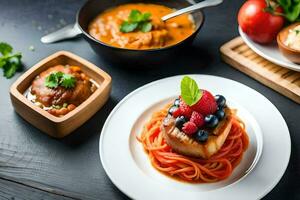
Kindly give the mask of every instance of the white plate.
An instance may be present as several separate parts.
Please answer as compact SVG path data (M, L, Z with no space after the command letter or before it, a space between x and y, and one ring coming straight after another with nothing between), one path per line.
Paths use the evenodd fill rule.
M262 95L250 88L237 82L220 77L204 75L190 75L200 84L201 88L206 88L214 94L221 94L225 96L231 107L238 108L238 114L246 124L250 141L250 145L248 149L245 153L242 161L237 167L229 178L221 182L209 184L190 184L176 181L167 177L154 169L151 165L149 160L141 145L136 139L136 135L140 134L143 125L154 111L162 107L173 98L180 93L180 82L183 76L177 76L160 80L146 85L136 90L125 97L114 109L109 116L103 127L99 144L100 159L106 172L114 184L123 192L133 199L172 199L176 200L189 199L229 199L233 200L238 199L257 199L261 198L271 190L278 182L282 176L288 164L290 155L291 146L289 132L286 123L275 106Z
M240 27L239 26L239 31L240 35L246 44L255 52L264 58L272 62L273 63L283 67L291 69L291 70L300 71L300 65L294 63L290 61L282 55L280 51L276 42L274 41L273 43L266 45L262 45L253 41L242 31Z

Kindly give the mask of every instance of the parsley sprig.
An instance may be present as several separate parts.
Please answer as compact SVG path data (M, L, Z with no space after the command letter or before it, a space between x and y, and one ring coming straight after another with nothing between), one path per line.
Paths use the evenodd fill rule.
M74 76L70 74L67 74L59 71L57 72L53 72L49 75L46 77L45 82L45 86L49 88L57 88L59 86L65 87L67 89L73 88L75 86L76 80Z
M13 49L11 45L7 44L8 43L1 42L0 45L0 54L1 52L0 61L0 68L4 69L3 70L3 74L6 78L10 78L14 76L14 75L17 71L22 69L21 57L22 57L21 53L13 53Z
M148 32L152 30L152 26L150 18L151 17L151 13L148 12L142 13L138 10L131 10L131 11L127 20L122 23L120 27L120 31L126 33L133 32L139 30L143 32Z

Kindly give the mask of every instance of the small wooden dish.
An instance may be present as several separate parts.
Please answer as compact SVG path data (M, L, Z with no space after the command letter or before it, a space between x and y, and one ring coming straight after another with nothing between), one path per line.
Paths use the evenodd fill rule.
M291 48L284 43L286 40L288 36L290 28L291 29L292 29L297 26L300 25L300 22L292 24L289 26L288 26L282 30L281 30L277 36L277 41L279 48L281 52L286 58L295 63L300 64L300 51L295 49Z
M61 138L67 135L80 126L96 113L104 104L109 97L111 89L111 77L105 72L96 66L82 58L67 51L60 51L42 60L23 74L10 88L10 94L11 100L16 112L20 115L27 121L39 129L51 136L57 138ZM72 111L61 117L57 117L51 114L34 104L26 98L24 94L31 85L34 78L48 68L59 64L66 65L75 65L81 67L81 70L95 81L99 86L91 96Z

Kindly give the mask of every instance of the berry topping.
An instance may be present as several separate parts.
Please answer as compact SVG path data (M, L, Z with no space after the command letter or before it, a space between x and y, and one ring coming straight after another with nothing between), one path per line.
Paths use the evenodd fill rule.
M192 122L188 121L190 122L187 122L184 124L182 129L184 133L189 134L193 134L198 130L196 124Z
M181 115L181 113L180 109L176 107L176 108L173 112L172 116L176 118L177 117Z
M192 115L190 119L191 122L195 123L198 128L202 127L204 124L205 123L204 118L200 113L193 111Z
M175 126L179 129L181 130L184 124L184 122L185 124L187 120L186 120L184 116L180 116L176 118L175 121Z
M211 128L215 128L218 124L219 122L218 118L214 115L210 115L212 114L208 115L205 117L205 122L207 127Z
M178 97L176 100L175 98L174 105L175 106L179 107L180 105L180 99Z
M218 109L216 113L215 114L218 119L221 120L225 117L225 113L223 109Z
M190 118L192 114L193 110L183 101L180 102L180 107L179 107L181 114L182 115L186 117L186 118Z
M172 115L173 115L173 114L177 109L178 111L178 107L174 106L170 107L170 109L168 111L169 114Z
M203 143L201 142L206 142L208 138L209 134L208 131L204 130L198 130L195 135L194 138L195 136L195 140L198 140L196 141Z
M200 100L197 103L190 107L195 111L196 111L200 113L204 116L215 113L217 109L217 104L215 100L215 99L211 93L205 90L202 91L202 96Z
M224 96L220 95L216 95L215 98L216 101L219 108L223 108L226 104L226 100Z

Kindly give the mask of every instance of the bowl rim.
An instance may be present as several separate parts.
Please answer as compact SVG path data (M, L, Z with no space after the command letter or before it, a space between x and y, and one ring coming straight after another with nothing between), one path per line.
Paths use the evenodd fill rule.
M87 106L92 102L96 100L98 96L102 95L106 88L110 87L112 79L107 73L98 67L86 60L70 52L66 51L59 51L46 57L40 61L28 70L23 74L14 82L10 88L10 94L23 103L23 106L26 106L33 110L40 115L55 123L61 123L77 115ZM37 106L28 100L25 95L18 90L19 85L21 85L27 77L36 72L39 68L52 61L60 56L64 56L76 61L81 64L86 68L90 69L95 76L102 77L103 81L93 94L90 96L83 102L73 110L62 117L58 117L53 115L49 113L45 110Z
M297 23L293 23L287 26L283 29L277 34L277 42L279 46L280 47L284 49L293 53L295 53L300 54L300 50L297 50L290 47L284 44L285 43L281 40L285 38L282 38L282 35L287 32L291 29L299 25L300 25L300 22L295 22Z
M82 33L89 39L96 43L113 49L122 51L141 52L148 52L161 51L169 49L177 46L183 43L187 40L191 38L199 32L203 25L205 20L205 16L202 10L196 11L199 12L201 17L201 21L199 25L195 30L193 33L183 40L173 45L160 48L142 49L132 49L124 48L113 46L96 39L84 30L79 22L79 16L83 9L89 2L90 1L86 1L86 2L79 10L76 15L76 23ZM120 5L122 5L121 3ZM109 9L108 7L107 9Z

